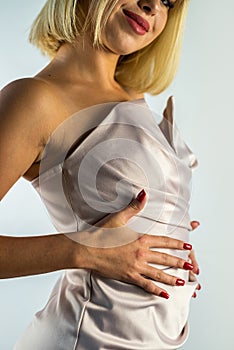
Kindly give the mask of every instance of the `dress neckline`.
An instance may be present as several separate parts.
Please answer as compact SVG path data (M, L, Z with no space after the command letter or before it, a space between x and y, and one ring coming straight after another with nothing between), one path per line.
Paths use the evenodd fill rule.
M64 120L58 127L63 124L63 123L68 121L75 117L75 116L81 112L87 111L103 106L109 106L113 105L113 107L123 103L131 103L140 105L147 105L148 109L151 109L149 105L146 101L144 97L139 99L120 101L115 101L103 102L86 107L79 110L73 113ZM172 134L172 139L168 140L164 133L165 132L161 129L163 124L167 118L163 115L159 115L162 116L162 120L158 123L154 117L154 125L161 130L161 134L162 138L164 141L164 145L167 146L176 156L176 151L173 144L173 136ZM172 133L173 135L174 120L173 115L172 118L172 123L170 123L170 128L172 128ZM36 177L30 181L32 184L38 180L39 176Z
M81 109L73 113L64 120L64 122L75 116L77 114L81 112L86 111L93 108L100 106L115 104L117 105L123 103L127 103L144 102L146 104L145 98L144 97L142 98L132 100L116 101L111 101L98 103Z

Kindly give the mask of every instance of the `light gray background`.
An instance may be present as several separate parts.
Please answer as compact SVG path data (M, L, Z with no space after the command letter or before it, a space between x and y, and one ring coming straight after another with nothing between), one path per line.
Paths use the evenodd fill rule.
M234 338L233 265L232 253L233 237L232 210L234 168L233 163L233 114L232 110L233 94L233 71L234 53L233 42L234 24L233 20L234 2L230 0L223 1L191 1L180 68L175 81L164 93L157 97L151 98L146 94L146 98L157 111L161 112L168 96L174 94L176 106L175 119L183 137L198 158L199 164L194 173L191 203L191 218L201 221L201 226L192 233L192 242L196 249L201 269L200 281L203 288L198 298L192 301L190 319L191 330L189 339L183 349L188 350L202 349L223 350L233 349ZM48 62L37 50L27 43L28 30L33 19L45 1L39 0L35 1L25 0L8 2L0 0L0 21L1 43L0 68L0 89L12 80L22 77L32 76ZM16 339L27 325L36 311L44 306L53 285L61 272L51 274L0 281L0 349L11 350ZM47 215L36 193L26 181L20 180L10 191L0 204L0 233L8 235L33 235L54 232Z

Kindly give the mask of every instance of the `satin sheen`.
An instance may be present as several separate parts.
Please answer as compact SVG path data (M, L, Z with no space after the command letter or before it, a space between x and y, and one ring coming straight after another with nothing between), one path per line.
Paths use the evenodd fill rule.
M159 116L151 110L144 99L132 101L107 103L89 107L71 116L51 139L46 150L44 158L47 162L39 177L33 180L32 184L43 200L53 223L58 232L70 233L84 230L100 220L112 209L113 212L125 207L129 202L129 198L135 196L143 187L147 194L147 204L143 210L129 221L127 226L135 231L155 235L165 235L189 242L190 226L189 206L192 171L198 164L196 157L183 140L174 121L173 108L169 116L171 123L164 116L160 123L155 119ZM111 350L117 349L150 350L177 349L184 344L188 336L188 318L190 301L198 282L188 282L189 272L167 266L153 265L172 275L185 279L186 283L184 287L174 287L157 283L171 295L168 300L154 296L133 285L102 277L92 271L81 269L64 271L54 287L47 303L43 309L36 313L31 323L15 345L13 350ZM91 245L105 244L122 245L125 238L115 235L107 242L97 242L91 237L85 242ZM188 259L188 252L165 249L156 250ZM83 162L93 149L96 153L91 162ZM85 139L80 139L86 130L92 130ZM83 242L77 233L72 239ZM102 158L106 154L114 155L111 159ZM73 145L72 151L67 157L67 150ZM101 205L102 210L95 206L96 201ZM96 191L93 187L93 176L95 180ZM120 156L125 153L125 160ZM127 143L121 144L122 140Z

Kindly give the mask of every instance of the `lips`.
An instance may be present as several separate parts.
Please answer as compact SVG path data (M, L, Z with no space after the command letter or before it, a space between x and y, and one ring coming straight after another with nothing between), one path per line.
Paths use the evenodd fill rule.
M123 11L125 15L133 19L134 20L148 32L150 28L150 24L145 19L139 15L137 15L137 14L130 11L124 9Z

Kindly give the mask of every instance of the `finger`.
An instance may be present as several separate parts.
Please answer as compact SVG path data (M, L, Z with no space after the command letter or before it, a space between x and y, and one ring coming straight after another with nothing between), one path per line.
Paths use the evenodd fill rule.
M189 282L196 282L197 281L197 277L195 275L193 271L189 271Z
M167 121L168 120L172 125L173 106L174 108L173 103L173 96L170 96L167 101L166 107L165 108L163 112L163 115Z
M189 282L196 282L197 280L196 276L195 275L191 270L189 273ZM202 288L200 283L197 283L196 290L200 291L201 289Z
M192 230L196 229L200 224L199 222L194 220L195 221L191 221L190 224L192 228Z
M189 254L189 257L193 266L194 266L193 272L198 275L199 275L200 271L198 263L196 259L194 250L192 249Z
M141 241L145 241L149 248L167 248L171 249L188 250L192 250L192 245L186 242L176 239L166 236L158 236L148 235L144 234L140 239Z
M115 219L123 225L127 224L127 223L129 220L131 218L136 215L136 214L142 210L146 202L146 193L143 188L138 194L137 197L132 200L127 207L117 213L113 214L113 217L115 217Z
M138 194L137 197L132 200L128 205L128 206L121 210L117 212L108 215L96 223L95 226L103 226L112 228L116 227L120 227L126 225L129 219L134 216L143 209L144 206L146 202L146 193L143 188Z
M182 279L164 272L164 271L155 268L148 265L143 269L142 270L142 274L145 278L153 280L157 282L158 282L174 286L184 286L185 282L186 281Z
M175 256L164 253L157 252L153 251L149 251L149 252L146 257L147 261L150 263L163 265L167 266L174 267L187 270L193 270L194 266L187 261L181 258L179 258Z
M155 284L150 280L143 277L144 276L139 275L134 281L134 285L135 284L142 288L149 293L153 294L160 297L167 299L170 297L166 290L162 289Z

